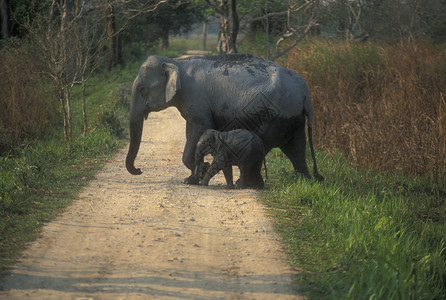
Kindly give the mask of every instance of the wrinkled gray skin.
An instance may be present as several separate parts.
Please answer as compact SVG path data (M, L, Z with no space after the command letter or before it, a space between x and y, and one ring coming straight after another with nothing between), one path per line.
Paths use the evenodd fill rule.
M237 188L263 188L264 182L261 173L262 163L264 160L265 154L262 140L254 133L250 131L242 129L238 129L225 132L221 132L210 129L203 133L198 142L195 154L195 174L200 181L199 184L207 186L210 179L214 176L221 170L226 170L225 175L226 181L229 187L233 187L232 166L238 166L240 170L240 178L237 183ZM209 154L213 155L213 160L210 166L204 163L204 157Z
M314 163L314 174L317 179L322 179L317 170L311 136L313 115L309 92L305 81L296 73L273 63L251 55L228 55L171 59L152 55L143 63L133 84L130 114L130 145L126 160L126 168L131 174L138 175L142 173L140 169L135 168L134 163L140 145L144 119L147 119L150 112L160 111L174 105L186 121L186 143L183 155L183 162L192 172L191 176L185 179L185 183L197 184L198 180L194 173L194 157L197 143L201 135L208 129L223 131L241 128L253 131L262 139L266 153L278 146L291 161L295 171L310 179L305 157L306 138L305 133L305 120L307 115L310 147Z

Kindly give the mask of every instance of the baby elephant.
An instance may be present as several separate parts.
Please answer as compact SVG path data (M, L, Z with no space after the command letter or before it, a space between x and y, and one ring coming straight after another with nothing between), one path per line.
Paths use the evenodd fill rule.
M261 173L262 163L265 159L264 147L261 139L254 133L248 130L238 129L226 132L221 132L210 129L203 133L198 142L195 154L195 174L200 181L200 185L208 185L210 179L222 169L228 186L233 188L233 182L232 165L238 166L240 170L240 178L237 182L237 188L263 188L264 182ZM213 156L212 164L204 163L204 156L209 154Z

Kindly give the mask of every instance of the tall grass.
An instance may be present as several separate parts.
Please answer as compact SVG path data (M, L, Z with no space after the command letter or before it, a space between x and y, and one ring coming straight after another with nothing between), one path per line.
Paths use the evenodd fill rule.
M293 176L291 164L278 151L270 154L268 158L270 179L262 199L276 216L277 229L282 234L293 264L304 270L299 277L299 285L303 292L314 299L444 299L446 295L446 212L445 193L436 192L431 189L429 179L418 177L413 178L400 176L380 175L373 171L358 169L350 166L342 154L319 154L318 159L327 181L321 183L299 180Z
M304 44L289 54L286 65L302 74L310 86L315 114L315 135L319 146L328 151L339 149L360 166L376 168L384 172L400 172L432 176L438 184L446 179L446 51L444 47L421 43L416 45L380 45L373 43L354 44L313 41Z

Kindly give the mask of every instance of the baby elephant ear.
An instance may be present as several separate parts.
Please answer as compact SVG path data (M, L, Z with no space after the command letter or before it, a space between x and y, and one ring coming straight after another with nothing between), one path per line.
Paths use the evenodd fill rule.
M181 89L181 85L180 81L179 70L177 66L171 63L163 63L162 65L165 71L167 76L167 80L165 88L165 99L166 103L172 100L175 95L177 91Z
M214 147L215 145L215 150L219 151L222 143L222 137L218 131L215 131L214 140L215 144Z

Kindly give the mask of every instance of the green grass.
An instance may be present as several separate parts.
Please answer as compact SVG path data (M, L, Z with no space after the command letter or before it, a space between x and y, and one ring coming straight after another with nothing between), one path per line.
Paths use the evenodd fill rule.
M303 292L313 299L440 299L446 297L446 226L445 191L435 187L426 179L379 175L373 171L360 169L350 166L341 154L329 155L319 154L320 168L326 180L321 183L298 179L293 174L290 162L277 150L268 156L270 180L267 185L268 189L262 196L263 202L268 205L275 216L278 231L282 234L293 264L305 271L298 277L299 285Z
M5 271L24 247L27 242L31 241L37 237L42 225L58 215L76 196L82 187L86 185L103 165L123 144L127 126L127 117L131 92L131 85L134 77L137 72L136 65L132 65L123 70L117 69L111 72L98 75L88 82L87 95L87 111L89 124L87 136L82 135L81 91L79 86L72 93L73 121L73 140L69 142L64 142L62 125L45 139L28 142L28 146L15 150L9 155L0 157L0 272Z
M0 271L12 262L25 243L35 238L42 224L52 219L65 207L70 204L72 199L83 186L93 177L95 173L116 149L118 144L109 134L97 131L67 144L54 141L42 142L22 150L19 158L0 157L1 180L0 185L1 189L0 218Z

